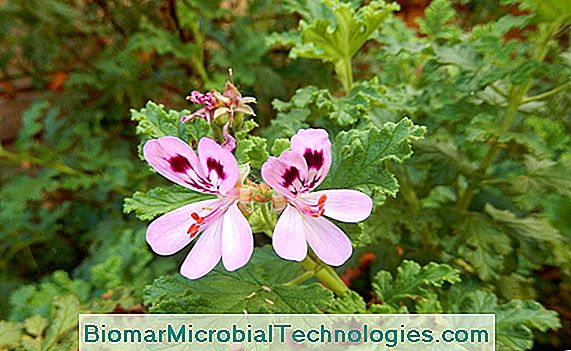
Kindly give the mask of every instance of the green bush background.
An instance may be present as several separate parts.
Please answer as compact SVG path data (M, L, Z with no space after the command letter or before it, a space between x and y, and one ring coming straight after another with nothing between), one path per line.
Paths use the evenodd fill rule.
M298 305L278 304L269 312L493 312L501 316L502 349L519 350L546 349L571 347L571 108L571 52L569 48L570 1L432 1L421 17L409 19L421 2L404 2L398 17L387 10L381 24L344 47L315 46L314 38L328 35L323 28L340 24L332 5L370 26L374 15L357 11L362 2L274 1L210 1L176 0L135 2L119 0L34 0L0 2L0 53L2 120L0 159L0 318L0 349L51 350L74 349L76 311L177 312L241 312L243 306L225 298L229 279L241 279L243 292L254 290L253 280L266 279L283 294L297 297ZM270 277L265 270L285 263L276 259L261 237L251 267L232 276L217 270L203 282L189 283L176 275L183 254L170 258L155 257L143 239L146 223L123 211L124 199L139 190L150 190L163 183L139 157L137 132L150 135L149 128L175 128L192 140L208 129L201 121L181 128L175 121L191 108L183 98L192 90L223 89L230 66L242 94L258 98L253 135L239 140L239 158L259 169L264 156L283 150L283 140L305 126L325 127L335 137L334 149L340 156L347 144L358 157L359 147L377 144L403 130L403 148L413 141L414 155L379 160L385 181L369 185L378 205L372 218L350 231L357 250L352 260L339 271L355 292L342 299L312 283L292 292L278 285L296 276ZM155 195L161 208L165 195L158 190L134 197L148 210ZM341 186L349 165L341 164L339 174L332 174L329 183ZM9 135L8 124L22 120L16 136ZM267 306L251 302L250 311L266 311ZM423 140L418 140L422 133L410 121L427 127ZM140 218L151 219L158 213L136 213ZM135 204L127 202L126 211L141 209ZM367 130L379 127L378 136ZM365 262L370 252L376 259Z

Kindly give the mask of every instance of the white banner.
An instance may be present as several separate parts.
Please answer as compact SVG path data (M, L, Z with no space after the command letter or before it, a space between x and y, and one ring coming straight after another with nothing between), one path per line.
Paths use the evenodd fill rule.
M215 350L281 350L332 350L352 350L359 351L374 350L409 351L495 351L495 316L491 314L476 314L370 315L233 315L226 314L216 315L164 315L154 315L80 314L79 351L182 350L186 351Z

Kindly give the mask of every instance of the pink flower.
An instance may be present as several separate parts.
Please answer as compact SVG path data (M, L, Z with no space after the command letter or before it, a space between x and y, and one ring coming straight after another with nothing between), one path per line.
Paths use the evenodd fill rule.
M216 199L202 201L186 205L162 216L152 222L147 229L146 238L154 252L161 255L170 255L178 252L198 236L196 243L181 266L181 274L190 279L200 278L212 270L222 258L223 265L229 271L233 271L245 265L251 257L253 250L253 240L252 231L247 220L238 208L240 176L237 162L232 153L225 149L209 138L201 138L198 147L198 156L190 146L176 137L167 136L148 141L143 148L144 157L157 172L173 182L198 192L217 195Z
M230 82L228 82L222 94L215 90L203 94L195 90L185 98L194 104L205 106L190 115L183 116L179 122L184 123L197 117L205 119L209 123L223 115L229 114L230 118L228 123L232 126L234 118L236 112L248 115L255 115L254 110L248 105L257 101L254 97L243 97L234 85Z
M352 255L352 246L350 240L341 229L323 216L350 223L362 221L370 215L372 208L372 201L370 197L356 190L324 190L312 192L324 179L328 173L331 165L331 144L326 131L321 129L310 129L299 131L291 140L291 151L284 151L278 158L270 157L262 167L262 177L269 185L286 198L287 204L276 225L272 239L275 252L283 258L300 262L307 256L307 243L319 258L328 265L340 266Z
M213 120L214 116L214 112L217 108L217 101L214 97L213 93L209 92L203 94L198 91L193 90L190 95L185 98L194 104L205 106L190 115L183 116L179 122L184 123L197 117L205 119L209 123Z

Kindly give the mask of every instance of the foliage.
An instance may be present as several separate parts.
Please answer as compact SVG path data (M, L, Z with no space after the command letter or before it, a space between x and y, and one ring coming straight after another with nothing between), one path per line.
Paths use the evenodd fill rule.
M496 313L498 350L525 350L533 348L569 348L569 324L565 317L571 309L566 292L571 281L571 134L570 97L571 63L568 42L569 7L566 0L489 2L434 0L417 20L402 22L396 4L379 1L304 0L243 2L176 0L163 2L37 1L1 3L0 7L0 65L3 91L8 98L23 96L30 90L42 92L23 113L19 136L0 145L0 291L7 297L0 304L0 349L48 350L75 349L76 310L101 312L124 311L159 313ZM198 107L185 104L184 95L191 90L220 90L229 77L244 95L257 97L256 117L239 116L230 131L237 144L235 154L256 200L241 207L256 234L256 251L248 265L231 274L220 267L198 281L187 281L176 272L182 256L156 257L145 243L144 222L205 196L168 184L142 161L141 146L146 140L166 135L178 136L195 148L201 136L223 141L222 124L197 118L182 124L179 120ZM277 216L261 183L260 168L270 155L276 156L289 148L289 138L302 128L326 128L332 142L333 166L319 189L359 189L374 198L373 214L361 224L338 224L351 238L356 253L346 265L335 270L316 263L284 261L274 254L267 237ZM324 274L344 278L332 282L350 289L340 291L323 279ZM20 88L20 77L31 78L28 86Z

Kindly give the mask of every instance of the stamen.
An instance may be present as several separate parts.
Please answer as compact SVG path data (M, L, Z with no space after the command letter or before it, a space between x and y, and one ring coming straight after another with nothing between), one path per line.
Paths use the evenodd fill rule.
M199 230L200 226L197 224L195 223L191 225L187 232L187 234L189 234L191 239L195 237L197 234Z
M197 224L202 224L204 221L204 217L200 217L196 212L193 212L191 215L192 219L194 219L195 220Z
M319 197L317 204L307 204L301 208L301 211L306 214L314 218L317 218L323 216L325 211L325 204L327 200L327 195L324 194Z

